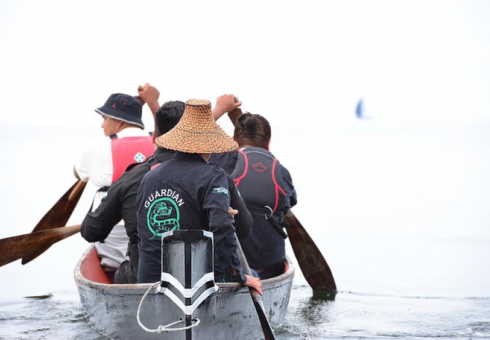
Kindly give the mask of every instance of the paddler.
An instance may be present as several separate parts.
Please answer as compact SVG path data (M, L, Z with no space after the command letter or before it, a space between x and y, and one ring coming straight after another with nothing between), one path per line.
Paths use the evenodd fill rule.
M110 232L115 224L122 219L129 239L128 250L129 261L123 262L115 274L115 283L136 283L139 258L137 226L135 203L137 191L143 176L153 167L169 159L174 155L175 151L158 147L150 158L137 167L137 163L129 167L127 171L115 182L111 186L105 198L96 210L88 213L82 224L81 234L88 242L102 241ZM185 105L182 101L170 101L159 107L158 100L160 95L158 89L147 83L139 92L139 96L147 103L155 117L155 130L152 135L152 142L157 137L169 131L178 123L184 111ZM232 201L231 205L236 211L235 222L238 238L245 238L251 233L252 219L243 200L236 190L233 180L229 176L229 182L233 188L231 192ZM223 109L220 104L214 111Z
M95 209L100 204L100 200L105 196L109 186L119 178L130 164L147 160L154 152L154 147L148 133L144 131L144 125L142 119L142 102L130 95L117 93L111 95L103 106L95 110L103 119L102 127L107 138L99 140L86 150L77 161L74 168L75 176L83 181L89 181L99 189L91 210ZM118 269L120 264L127 260L128 237L122 224L117 224L103 243L96 243L96 248L101 260L102 267L109 271Z
M176 151L175 156L146 174L141 183L136 202L138 213L138 226L140 259L138 271L138 283L159 282L161 274L161 236L164 232L174 229L203 229L213 232L215 255L215 278L216 282L237 281L260 291L261 285L258 279L243 274L237 250L237 243L232 217L229 213L230 196L227 178L222 169L207 162L213 152L228 152L236 149L238 145L214 122L210 102L206 100L191 100L186 103L185 112L180 122L169 132L156 139L156 144L160 147Z
M285 236L283 218L287 211L297 203L296 192L289 172L275 157L269 150L271 135L271 128L269 123L262 115L246 113L237 118L234 134L234 139L239 145L238 151L221 154L214 154L210 161L216 163L224 169L233 169L231 176L240 191L253 218L253 226L252 235L241 243L249 264L259 275L261 279L265 279L282 274L284 270L285 252Z

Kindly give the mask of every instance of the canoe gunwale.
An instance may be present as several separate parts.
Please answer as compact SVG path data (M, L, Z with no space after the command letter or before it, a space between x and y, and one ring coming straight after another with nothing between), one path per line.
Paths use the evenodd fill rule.
M92 281L84 277L81 272L81 269L89 253L94 249L94 245L92 243L79 260L75 268L74 277L77 286L87 286L96 289L104 290L108 292L112 289L119 294L123 291L126 293L140 294L156 283L132 284L109 284ZM286 260L288 265L288 270L279 276L264 280L261 280L262 286L262 290L274 289L275 288L287 284L290 278L294 277L295 268L290 258L286 256ZM234 292L244 288L239 283L230 282L226 283L215 283L220 289L220 291L227 291Z

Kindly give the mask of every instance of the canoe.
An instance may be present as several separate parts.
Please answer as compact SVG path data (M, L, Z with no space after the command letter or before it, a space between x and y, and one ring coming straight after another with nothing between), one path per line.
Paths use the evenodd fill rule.
M136 315L140 301L152 284L112 284L113 279L103 271L95 248L91 245L80 259L75 270L75 280L87 320L93 328L102 334L114 339L237 339L253 339L264 338L258 317L247 287L242 287L237 283L216 283L218 291L211 295L194 310L192 317L199 319L199 325L186 331L168 332L161 334L146 332L139 326ZM265 310L273 327L277 327L283 320L287 311L295 269L289 258L285 264L285 272L280 276L262 281L263 299ZM185 320L185 314L165 295L151 289L141 308L140 318L142 323L149 329L155 329L162 325L166 325L181 319Z

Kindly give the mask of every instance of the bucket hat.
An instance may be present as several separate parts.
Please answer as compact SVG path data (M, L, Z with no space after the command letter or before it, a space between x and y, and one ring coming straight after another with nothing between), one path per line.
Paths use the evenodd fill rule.
M215 121L212 115L211 104L208 100L193 99L186 102L185 110L181 119L174 128L156 139L156 144L161 147L172 150L188 153L224 153L238 149L238 144L224 132L220 126Z
M124 94L117 93L111 95L103 106L94 110L99 114L134 125L138 126L144 129L144 124L142 120L142 104L137 99L132 96Z

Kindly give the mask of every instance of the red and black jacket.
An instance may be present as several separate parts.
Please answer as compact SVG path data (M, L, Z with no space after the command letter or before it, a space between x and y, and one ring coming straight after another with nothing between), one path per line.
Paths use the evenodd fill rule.
M285 245L284 238L268 220L271 216L281 224L284 215L290 207L296 204L296 196L289 173L269 151L258 147L248 147L238 151L237 164L231 176L245 201L254 221L252 233L249 237L241 242L245 254L251 267L264 270L283 265L285 254Z

